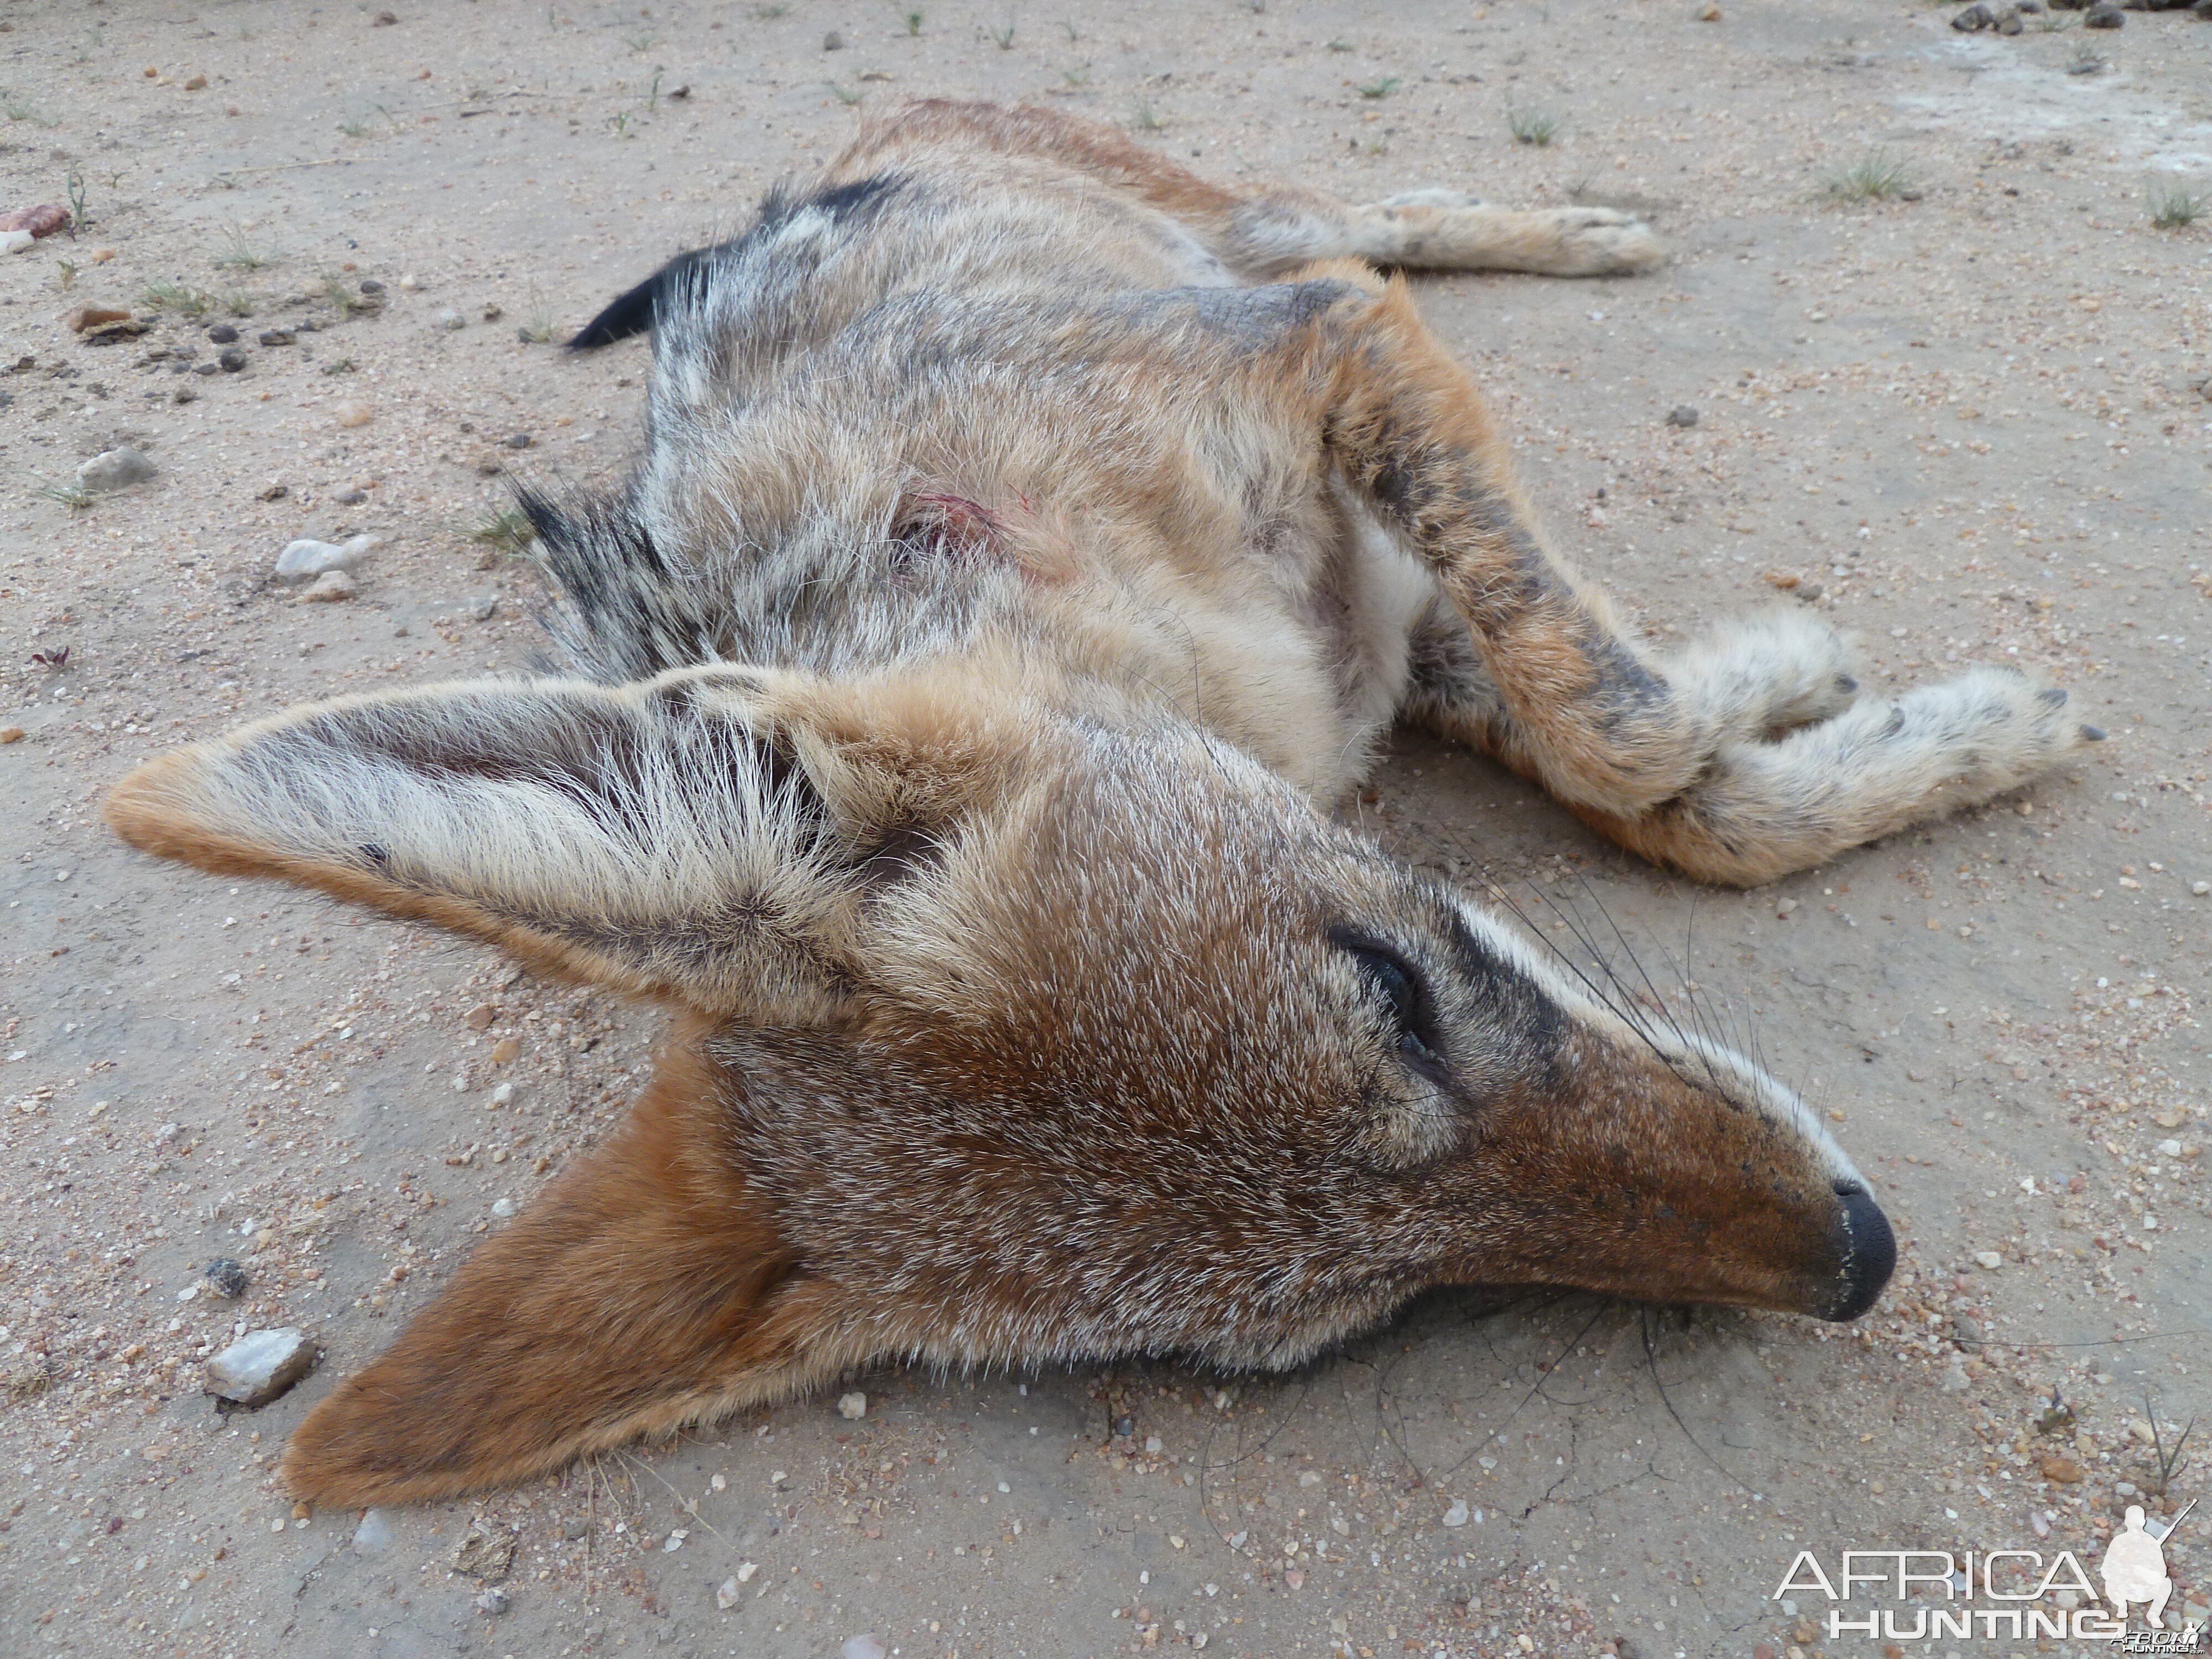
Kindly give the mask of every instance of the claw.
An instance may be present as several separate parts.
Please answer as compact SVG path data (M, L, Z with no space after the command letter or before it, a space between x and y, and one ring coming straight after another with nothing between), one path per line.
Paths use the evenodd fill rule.
M2081 735L2084 740L2090 742L2102 742L2109 735L2104 728L2093 725L2085 724L2080 729Z

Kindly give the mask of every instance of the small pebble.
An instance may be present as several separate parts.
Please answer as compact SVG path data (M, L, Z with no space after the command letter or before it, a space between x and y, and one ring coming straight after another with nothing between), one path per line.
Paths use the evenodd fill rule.
M832 30L826 33L822 41L822 50L825 52L834 52L842 50L846 45L841 32Z
M1777 901L1775 914L1778 919L1787 919L1798 907L1798 901L1785 897Z
M2124 27L2124 15L2118 5L2106 3L2093 5L2084 15L2084 27L2095 29L2115 30Z
M573 1541L582 1539L589 1529L589 1522L585 1516L571 1516L563 1518L562 1524L562 1535L565 1540Z
M742 1597L742 1590L735 1577L726 1578L716 1592L717 1607L726 1612L737 1604Z
M739 1565L735 1575L738 1583L741 1584L749 1583L759 1570L757 1563L746 1562Z
M1709 1L1698 10L1697 16L1698 21L1712 22L1723 21L1723 14L1720 6Z
M510 1601L508 1592L502 1588L493 1586L483 1590L474 1600L474 1605L477 1611L489 1617L497 1617L504 1614L509 1610Z
M1683 404L1674 408L1666 417L1665 422L1668 426L1684 429L1694 428L1699 423L1700 416L1697 407Z
M247 355L242 346L228 345L222 349L216 361L222 371L231 373L241 372L247 365Z
M504 1106L511 1103L514 1096L514 1085L508 1082L501 1082L494 1087L489 1095L489 1103L495 1107Z
M1990 7L1976 3L1953 16L1949 24L1954 29L1962 32L1978 32L1988 28L1994 19Z
M270 329L261 331L258 337L258 343L264 347L280 347L295 344L295 336L292 331L280 329Z
M205 1277L211 1288L222 1297L234 1298L243 1293L249 1282L248 1273L235 1259L219 1257L210 1262L205 1271Z
M1995 1251L1985 1250L1974 1253L1973 1261L1984 1270L1995 1270L2002 1267L2002 1259L2000 1254Z
M841 1659L886 1659L887 1651L881 1641L872 1634L861 1634L847 1638L841 1650Z
M460 613L468 620L475 622L488 621L495 615L497 608L497 599L493 596L472 596L463 602Z
M501 441L505 447L519 450L529 448L532 442L532 435L526 433L519 432L512 434Z
M24 727L12 725L0 728L0 744L10 744L21 741L25 735Z
M65 228L71 223L72 215L68 208L58 204L41 204L12 211L0 216L0 231L27 231L34 239L48 236Z
M866 1394L860 1391L852 1391L842 1395L836 1402L836 1408L840 1416L847 1420L858 1421L866 1417L868 1403Z
M82 334L88 330L129 319L131 314L126 309L85 304L75 307L66 314L64 320L73 332Z
M332 569L322 574L298 595L297 603L306 604L337 602L350 599L358 591L356 583L352 575L342 569Z
M359 400L337 403L332 411L337 423L340 428L353 428L365 425L373 418L374 410L371 405Z
M358 488L349 488L338 493L333 499L337 504L351 506L363 503L368 500L368 492Z
M441 328L450 331L462 330L466 325L466 319L459 309L447 308L439 313L436 320Z
M155 478L158 471L149 459L136 448L124 447L106 451L81 464L76 470L77 481L85 489L97 494L115 491Z
M2192 896L2202 897L2212 895L2212 882L2198 880L2192 883L2190 890Z
M314 1343L295 1327L252 1331L209 1360L204 1368L205 1391L250 1407L258 1407L279 1397L308 1373L317 1355Z
M236 327L228 323L219 323L208 329L207 337L213 343L219 345L225 345L236 343L240 336Z
M517 1206L512 1198L501 1197L491 1205L491 1213L495 1218L501 1219L511 1218L517 1212Z
M359 291L364 295L378 295L385 292L386 285L380 280L372 277L363 279L359 285Z
M404 291L415 291L419 286L416 276L412 273L405 273L399 278L398 285Z
M353 1534L352 1542L356 1550L364 1553L377 1553L392 1543L395 1534L389 1511L372 1507L364 1513Z

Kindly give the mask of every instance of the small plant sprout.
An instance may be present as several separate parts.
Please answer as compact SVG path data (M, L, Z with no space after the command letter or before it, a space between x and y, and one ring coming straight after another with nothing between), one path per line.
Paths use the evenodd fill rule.
M1327 49L1330 53L1343 54L1350 54L1357 49L1352 42L1337 38L1327 42Z
M787 4L777 3L756 4L752 9L751 15L757 21L771 21L781 18L788 13L789 8Z
M518 338L526 343L551 343L557 337L558 330L552 307L533 283L530 289L525 319L517 328Z
M629 137L629 114L627 111L618 112L611 118L610 124L611 129L618 138L626 138Z
M337 274L333 273L325 276L322 287L323 296L344 316L349 316L363 307L362 297Z
M324 366L320 373L327 376L335 376L356 372L356 366L350 357L343 357Z
M243 319L252 315L258 307L258 301L255 296L241 289L231 289L215 297L215 304L229 316Z
M842 104L848 106L859 104L864 96L863 91L858 88L848 88L834 81L823 83L830 93Z
M914 9L907 11L903 16L908 34L911 37L917 37L921 34L926 15L921 9Z
M1138 131L1152 132L1164 130L1167 123L1149 101L1140 99L1134 102L1131 109L1129 118L1129 125Z
M1395 76L1382 76L1357 86L1356 90L1362 98L1371 100L1380 100L1387 97L1401 84L1401 78Z
M223 233L227 246L213 261L217 267L250 270L260 269L270 263L273 256L264 250L256 248L250 241L243 228L236 224L225 227Z
M659 91L665 70L656 70L649 88L647 107L649 111L657 110L659 99Z
M1822 193L1833 201L1856 203L1886 200L1905 194L1913 179L1908 162L1887 150L1877 148L1826 179Z
M367 115L356 112L349 114L339 122L339 131L349 137L359 138L366 136L369 130L369 121Z
M623 35L624 42L633 52L642 53L651 47L653 40L649 34L640 33Z
M1510 130L1516 143L1536 147L1547 147L1553 143L1559 133L1559 120L1548 112L1509 106L1507 113Z
M73 170L67 176L66 190L70 209L72 234L89 222L86 210L87 196L86 182L82 173Z
M87 510L93 505L94 496L82 484L75 483L50 483L41 486L40 492L42 495L73 510Z
M2174 1480L2189 1466L2184 1453L2186 1443L2197 1424L2194 1417L2182 1427L2169 1446L2148 1394L2144 1402L2145 1415L2151 1431L2155 1472L2148 1482L2157 1497L2166 1498Z
M56 265L57 283L61 289L67 290L72 288L79 268L74 260L64 258L58 260Z
M1016 34L1016 21L1011 14L1001 25L988 27L987 32L1002 52L1012 50Z
M2212 210L2212 195L2192 191L2178 181L2153 184L2148 193L2148 210L2153 224L2161 229L2179 229L2189 227Z
M518 507L511 505L489 511L466 532L468 538L495 556L520 555L528 548L536 534L528 517Z
M194 317L204 315L215 304L214 298L204 290L185 284L165 281L150 283L142 293L142 302L157 310L175 311Z

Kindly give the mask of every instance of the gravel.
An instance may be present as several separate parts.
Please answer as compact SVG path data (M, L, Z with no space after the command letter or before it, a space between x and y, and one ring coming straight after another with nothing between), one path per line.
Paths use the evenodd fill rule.
M204 1276L210 1288L217 1294L228 1298L235 1298L243 1293L251 1280L247 1271L240 1262L229 1257L217 1257L208 1265Z

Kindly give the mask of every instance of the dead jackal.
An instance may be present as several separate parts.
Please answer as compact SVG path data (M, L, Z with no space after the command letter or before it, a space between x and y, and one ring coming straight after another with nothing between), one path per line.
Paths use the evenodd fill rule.
M1474 386L1368 262L1581 275L1636 270L1656 256L1643 227L1607 211L1503 212L1440 193L1351 210L1302 192L1217 189L1105 131L1034 111L924 103L871 129L813 185L774 195L743 238L677 260L586 329L584 346L651 328L655 361L645 459L616 499L531 507L568 672L344 699L282 715L141 768L111 798L110 822L135 845L228 874L270 874L499 943L538 968L659 999L679 1012L660 1072L623 1127L483 1247L381 1358L338 1386L294 1434L284 1469L297 1492L334 1504L428 1498L548 1470L583 1452L805 1389L884 1359L963 1367L1176 1351L1231 1367L1288 1366L1438 1283L1543 1284L1853 1317L1873 1302L1893 1263L1891 1231L1853 1166L1794 1097L1740 1056L1589 995L1464 896L1416 876L1322 815L1395 718L1445 732L1528 775L1620 843L1709 880L1755 883L2031 778L2084 738L2056 692L1990 671L1893 697L1863 696L1835 634L1801 614L1747 622L1672 657L1649 653L1545 544Z

